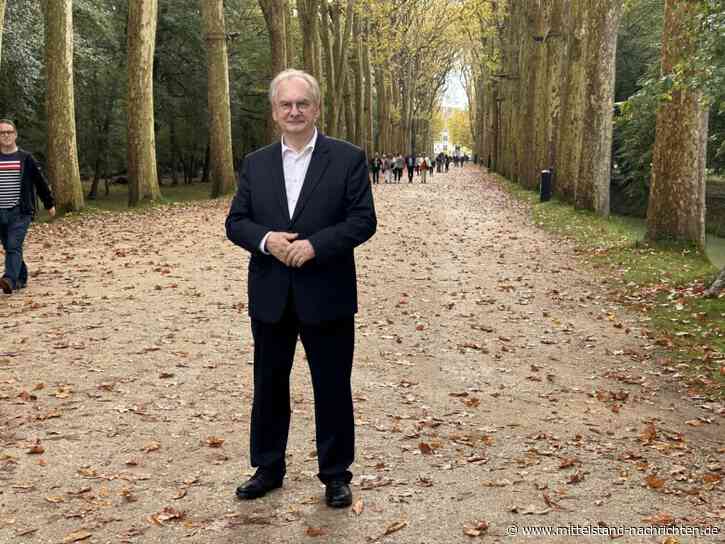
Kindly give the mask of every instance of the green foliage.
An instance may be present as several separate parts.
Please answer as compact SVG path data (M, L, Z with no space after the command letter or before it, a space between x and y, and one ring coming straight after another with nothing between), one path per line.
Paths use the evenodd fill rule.
M618 114L615 119L613 150L615 165L613 180L613 206L617 211L639 215L644 215L649 192L652 152L655 137L656 113L659 101L666 98L670 89L677 84L704 89L711 103L707 165L711 172L717 174L725 171L725 13L723 1L703 0L703 14L695 20L697 27L691 30L699 37L698 51L694 58L688 58L687 71L682 66L673 77L660 77L661 40L664 8L664 0L631 0L628 4L623 18L618 42L617 85Z

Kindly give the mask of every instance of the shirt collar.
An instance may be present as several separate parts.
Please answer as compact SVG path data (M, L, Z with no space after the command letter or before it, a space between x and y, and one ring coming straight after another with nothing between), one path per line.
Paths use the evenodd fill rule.
M309 149L312 151L314 151L318 134L317 128L315 127L312 137L302 150L298 152L291 147L286 145L284 140L284 136L281 137L281 150L283 156L288 150L294 153L300 155L305 153Z

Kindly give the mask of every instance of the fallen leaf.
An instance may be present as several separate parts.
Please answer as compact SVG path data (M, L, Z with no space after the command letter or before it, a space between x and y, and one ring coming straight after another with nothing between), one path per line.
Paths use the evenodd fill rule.
M357 515L359 515L363 512L364 508L364 504L362 499L359 499L353 504L352 509L353 513Z
M218 437L210 436L212 437L208 437L206 441L209 447L214 448L218 448L222 446L225 440L226 439Z
M305 531L305 534L310 537L317 537L322 536L326 534L326 532L325 528L321 527L317 528L313 527L307 527Z
M77 531L72 533L71 533L64 538L63 541L64 544L76 542L84 540L90 538L92 535L92 533L85 531Z
M402 529L408 525L408 521L406 520L402 520L404 521L399 521L391 524L387 527L384 533L384 535L388 535L398 531Z

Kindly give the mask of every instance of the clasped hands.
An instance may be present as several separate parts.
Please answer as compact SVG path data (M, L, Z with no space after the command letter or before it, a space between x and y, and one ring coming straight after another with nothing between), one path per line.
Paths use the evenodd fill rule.
M307 240L295 240L299 236L297 233L279 232L273 232L267 237L266 244L266 250L280 261L287 266L298 268L308 261L315 257L315 252L311 243Z

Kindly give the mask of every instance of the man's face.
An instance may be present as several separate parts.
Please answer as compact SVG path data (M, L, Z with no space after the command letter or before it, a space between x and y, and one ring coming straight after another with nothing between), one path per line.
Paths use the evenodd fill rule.
M5 123L0 123L0 146L8 148L14 147L16 142L17 134L13 126Z
M272 113L275 121L283 134L303 134L311 131L319 115L319 108L312 98L308 84L302 79L294 77L281 82L278 87Z

